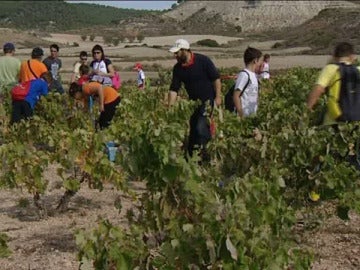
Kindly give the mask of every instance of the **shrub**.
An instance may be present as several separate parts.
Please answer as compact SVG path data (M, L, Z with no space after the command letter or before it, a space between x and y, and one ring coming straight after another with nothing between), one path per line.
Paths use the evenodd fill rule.
M89 38L90 41L94 41L95 37L94 35L90 35Z
M218 42L216 40L208 39L203 39L205 40L200 40L196 43L201 46L214 47L218 47L220 46Z
M81 38L84 42L87 38L87 36L85 35L81 35Z

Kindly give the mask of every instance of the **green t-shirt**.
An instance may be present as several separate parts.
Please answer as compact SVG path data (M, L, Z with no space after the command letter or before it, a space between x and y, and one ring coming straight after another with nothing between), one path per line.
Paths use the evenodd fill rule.
M18 82L21 62L20 60L12 56L3 56L1 57L0 58L0 89L4 86L14 84Z

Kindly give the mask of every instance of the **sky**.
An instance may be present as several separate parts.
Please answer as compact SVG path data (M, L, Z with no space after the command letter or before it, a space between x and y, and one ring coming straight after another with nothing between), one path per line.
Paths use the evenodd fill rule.
M71 0L66 2L75 3L90 3L102 5L112 6L120 8L128 8L139 9L158 10L169 9L177 1L150 1L152 0L144 1L74 1Z

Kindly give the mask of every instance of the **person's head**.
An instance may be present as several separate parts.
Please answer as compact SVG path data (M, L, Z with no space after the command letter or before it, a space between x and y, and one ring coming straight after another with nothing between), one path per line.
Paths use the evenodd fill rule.
M31 58L36 59L40 59L42 58L44 54L43 50L39 47L35 47L32 51L31 56Z
M144 69L143 68L142 64L141 63L137 63L135 64L133 69L137 71Z
M260 60L262 55L261 51L255 48L249 47L245 50L244 55L244 62L246 66L253 64L255 67L255 68L261 64L261 62Z
M92 53L94 60L101 61L99 60L104 60L105 58L104 51L102 47L103 46L101 46L97 44L98 45L95 45L92 49Z
M69 92L70 97L74 98L78 100L82 99L83 98L82 85L77 84L79 83L74 82L72 83L71 83L70 87L68 92Z
M333 57L338 60L341 58L348 58L352 61L355 60L355 50L353 45L347 42L341 42L336 45L333 53Z
M79 69L79 73L81 76L86 75L88 75L90 72L90 67L88 65L84 64L83 64L81 65L80 65Z
M267 62L267 64L270 60L270 55L268 54L266 54L263 56L264 62Z
M4 54L11 54L15 52L15 47L13 43L7 42L9 43L5 43L3 46L3 50Z
M191 55L190 45L188 41L184 39L180 39L176 40L175 44L169 51L174 54L178 62L183 64L187 62Z
M83 64L86 63L87 63L87 61L88 53L85 51L81 51L79 55L80 60Z
M50 84L51 86L52 81L53 83L53 78L51 72L47 71L49 72L45 72L41 74L40 78L46 81L49 87Z
M58 57L59 47L57 44L54 44L50 45L50 54L52 58L56 58Z

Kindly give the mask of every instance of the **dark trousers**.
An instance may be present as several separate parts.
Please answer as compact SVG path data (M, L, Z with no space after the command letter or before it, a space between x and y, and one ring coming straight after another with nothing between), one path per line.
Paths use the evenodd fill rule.
M61 94L65 93L64 92L63 86L62 85L60 81L58 80L53 80L49 88L52 90L54 90Z
M195 111L192 115L190 119L190 133L188 143L188 153L191 157L192 156L194 150L199 149L204 152L206 144L211 140L210 126L207 119L207 116L204 115L205 111L205 105L203 105L198 108Z
M15 123L19 122L23 119L27 119L31 117L33 115L33 111L28 102L24 100L25 101L13 101L12 104L12 112L11 123Z
M110 103L104 105L104 110L100 115L98 121L101 130L109 126L111 121L113 118L114 117L117 105L120 103L120 97L117 98L117 99Z

